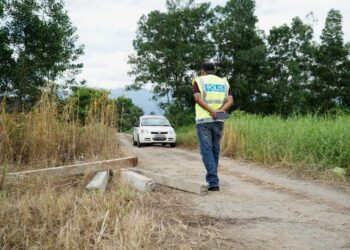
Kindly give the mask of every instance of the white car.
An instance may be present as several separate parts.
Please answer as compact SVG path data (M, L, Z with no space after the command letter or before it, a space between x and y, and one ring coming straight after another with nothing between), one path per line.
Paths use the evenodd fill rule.
M133 145L140 147L146 144L161 144L163 145L170 144L171 148L176 146L176 134L173 128L168 120L163 116L141 116L138 121L134 124L133 137Z

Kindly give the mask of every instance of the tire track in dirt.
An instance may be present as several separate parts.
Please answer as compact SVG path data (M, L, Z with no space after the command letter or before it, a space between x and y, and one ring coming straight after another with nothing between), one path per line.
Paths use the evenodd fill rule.
M326 204L330 207L339 211L337 212L341 212L346 215L350 213L350 207L347 206L333 201L328 201L330 200L320 198L316 198L306 192L303 192L286 187L273 182L261 180L262 179L255 178L242 173L241 172L230 169L225 169L225 174L231 174L237 177L246 182L252 183L252 184L261 186L263 188L268 189L273 191L285 193L295 197L295 198L300 199L308 200L319 204Z
M222 248L227 249L233 248L245 249L350 249L350 193L348 187L339 188L317 182L294 179L270 170L225 158L220 158L220 165L219 174L221 181L221 191L202 196L181 192L186 199L187 205L205 218L211 218L218 223L220 233L216 235L214 240L224 241ZM136 148L131 145L131 138L125 135L120 135L121 142L129 153L139 157L140 167L169 175L203 181L205 173L198 151L194 150L166 148L158 146ZM176 192L172 192L168 195L172 195Z

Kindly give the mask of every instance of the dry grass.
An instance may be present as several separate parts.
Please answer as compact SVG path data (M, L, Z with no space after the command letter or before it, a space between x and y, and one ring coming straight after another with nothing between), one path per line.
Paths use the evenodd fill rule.
M0 248L7 249L144 249L211 249L226 245L226 239L219 238L219 220L214 218L197 214L187 206L186 202L180 192L158 187L156 193L140 195L127 185L118 182L118 177L114 176L104 196L94 193L85 193L83 187L90 178L86 177L53 178L47 179L32 178L13 182L5 182L4 190L0 194L0 219L1 223L0 234Z
M93 175L67 177L7 179L5 173L0 171L0 249L211 249L225 246L227 239L220 239L217 227L220 223L217 219L197 214L187 206L179 192L157 187L157 192L142 195L123 183L118 182L119 176L113 176L104 195L85 192L84 187ZM122 154L115 133L116 112L115 107L106 96L92 102L84 124L80 124L76 115L77 100L72 99L62 107L58 108L56 100L44 94L42 99L33 110L27 113L8 114L3 103L0 112L0 165L5 166L9 165L9 171L48 166L54 166L89 159L101 159L118 157Z
M0 219L2 226L0 232L0 245L6 249L89 249L96 247L112 245L117 246L123 246L131 238L135 238L135 244L144 244L137 241L138 227L142 228L147 216L143 213L132 213L136 197L135 192L124 186L113 187L112 191L105 196L83 192L84 182L82 178L71 178L49 179L45 180L39 179L28 179L23 182L9 183L5 186L1 199ZM137 227L127 228L127 224L131 225L131 220L139 220ZM130 219L130 223L125 223Z
M34 168L48 167L66 164L87 159L100 159L113 158L121 155L117 139L115 135L116 131L116 111L115 104L108 100L107 94L98 99L92 101L84 126L80 124L76 112L78 105L77 100L72 98L62 107L58 107L58 102L54 97L50 97L47 93L44 93L41 100L37 104L30 112L24 113L7 113L4 101L0 109L0 164L10 164L10 171L23 169Z

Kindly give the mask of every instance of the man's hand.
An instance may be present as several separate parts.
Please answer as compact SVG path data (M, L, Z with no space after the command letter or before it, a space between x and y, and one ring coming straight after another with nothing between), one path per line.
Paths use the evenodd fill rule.
M233 98L232 96L228 96L228 99L227 100L219 110L221 112L227 112L234 103Z
M218 110L210 110L210 112L209 112L213 119L216 119L217 113L220 111Z
M200 94L195 94L194 96L196 103L197 103L203 108L208 111L210 115L211 115L213 119L216 119L217 113L220 112L227 112L227 111L233 104L233 97L231 96L229 96L227 102L224 103L222 107L218 110L213 110L208 104L203 101Z

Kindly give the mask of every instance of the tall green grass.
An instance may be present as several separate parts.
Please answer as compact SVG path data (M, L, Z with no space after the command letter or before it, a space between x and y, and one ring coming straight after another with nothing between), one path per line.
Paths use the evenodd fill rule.
M176 137L177 144L185 147L192 148L196 148L198 144L197 137L197 133L195 127L195 125L190 125L192 126L186 126L176 129Z
M227 156L238 159L242 159L267 164L281 164L296 167L301 167L308 170L318 170L322 171L336 167L346 169L350 169L350 116L343 115L319 117L310 115L306 116L295 116L285 119L278 116L270 116L266 117L237 113L230 117L230 119L226 122L224 134L222 140L222 153ZM191 147L196 146L197 139L196 136L195 126L178 129L178 144Z

